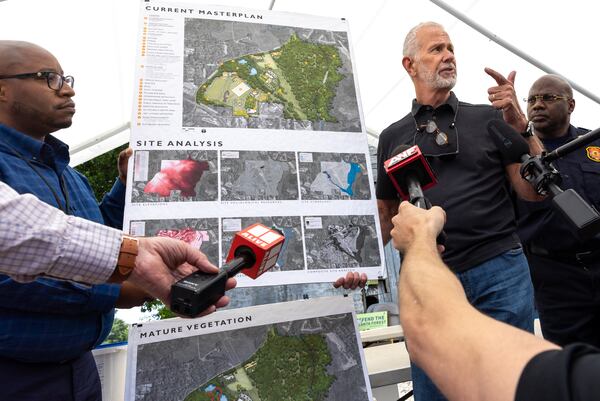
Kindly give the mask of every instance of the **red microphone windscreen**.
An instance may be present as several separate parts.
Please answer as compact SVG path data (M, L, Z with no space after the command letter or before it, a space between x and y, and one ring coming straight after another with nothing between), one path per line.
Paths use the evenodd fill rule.
M256 223L236 233L233 239L231 247L226 261L228 262L237 257L236 250L241 247L245 247L250 249L254 253L256 261L251 267L245 268L241 271L250 278L255 279L273 267L276 263L284 242L285 238L279 231L269 228L259 223Z
M401 145L392 152L397 154L388 160L384 162L384 167L387 174L401 197L405 200L409 199L406 176L411 173L418 181L423 191L437 183L437 177L417 145L410 147L407 145Z

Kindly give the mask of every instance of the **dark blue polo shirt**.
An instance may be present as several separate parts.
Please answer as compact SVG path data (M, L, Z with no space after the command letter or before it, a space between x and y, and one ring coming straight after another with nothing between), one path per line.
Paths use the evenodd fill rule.
M414 100L412 111L399 121L386 128L380 135L378 153L378 175L376 192L378 199L398 199L398 195L383 167L383 163L391 157L394 149L401 144L418 145L429 161L438 178L438 184L424 192L433 205L441 206L447 212L447 221L444 229L448 237L443 258L453 271L462 272L480 264L508 250L519 246L514 211L510 196L505 166L500 153L487 132L487 123L493 119L502 119L501 113L488 105L476 105L460 102L452 92L448 101L437 108L418 104ZM433 135L416 129L429 120L435 120L438 127L448 135L449 142L448 146L437 146Z

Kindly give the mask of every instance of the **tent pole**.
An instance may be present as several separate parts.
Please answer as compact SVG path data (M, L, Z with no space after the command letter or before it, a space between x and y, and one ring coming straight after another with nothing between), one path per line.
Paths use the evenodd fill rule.
M588 90L572 81L562 74L560 74L548 66L539 61L502 39L468 17L464 14L448 5L444 1L438 0L429 0L433 3L458 19L464 23L519 57L547 73L552 74L559 75L565 78L575 90L597 103L600 104L600 98Z
M78 152L82 151L99 143L112 137L120 133L125 130L130 128L130 121L103 133L95 137L76 146L70 147L69 151L71 155L73 155Z
M273 8L275 4L276 0L271 0L271 1L270 5L268 9L271 10L273 10Z

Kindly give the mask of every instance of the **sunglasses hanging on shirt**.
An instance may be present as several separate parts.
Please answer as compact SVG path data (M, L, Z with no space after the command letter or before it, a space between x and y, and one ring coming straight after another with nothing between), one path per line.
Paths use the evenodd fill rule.
M439 146L447 146L449 142L447 134L439 129L435 121L433 120L428 120L426 124L420 125L418 129L422 132L424 132L431 135L435 135L435 143Z
M456 125L456 120L458 113L458 103L455 108L454 116L444 113L436 115L431 115L426 119L424 118L419 121L415 117L415 133L413 141L413 145L418 145L424 155L428 157L435 157L454 156L459 153L459 146L458 129Z

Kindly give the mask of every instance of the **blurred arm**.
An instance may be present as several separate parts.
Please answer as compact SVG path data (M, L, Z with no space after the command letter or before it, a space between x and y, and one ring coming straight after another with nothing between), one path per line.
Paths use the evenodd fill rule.
M451 400L513 400L522 370L533 356L545 350L557 349L557 346L518 329L492 319L475 310L468 302L461 284L439 257L435 240L443 225L445 218L443 211L437 206L426 212L403 201L399 213L394 219L394 229L392 233L394 244L404 255L399 284L400 314L410 356L419 366L423 368L445 395Z

